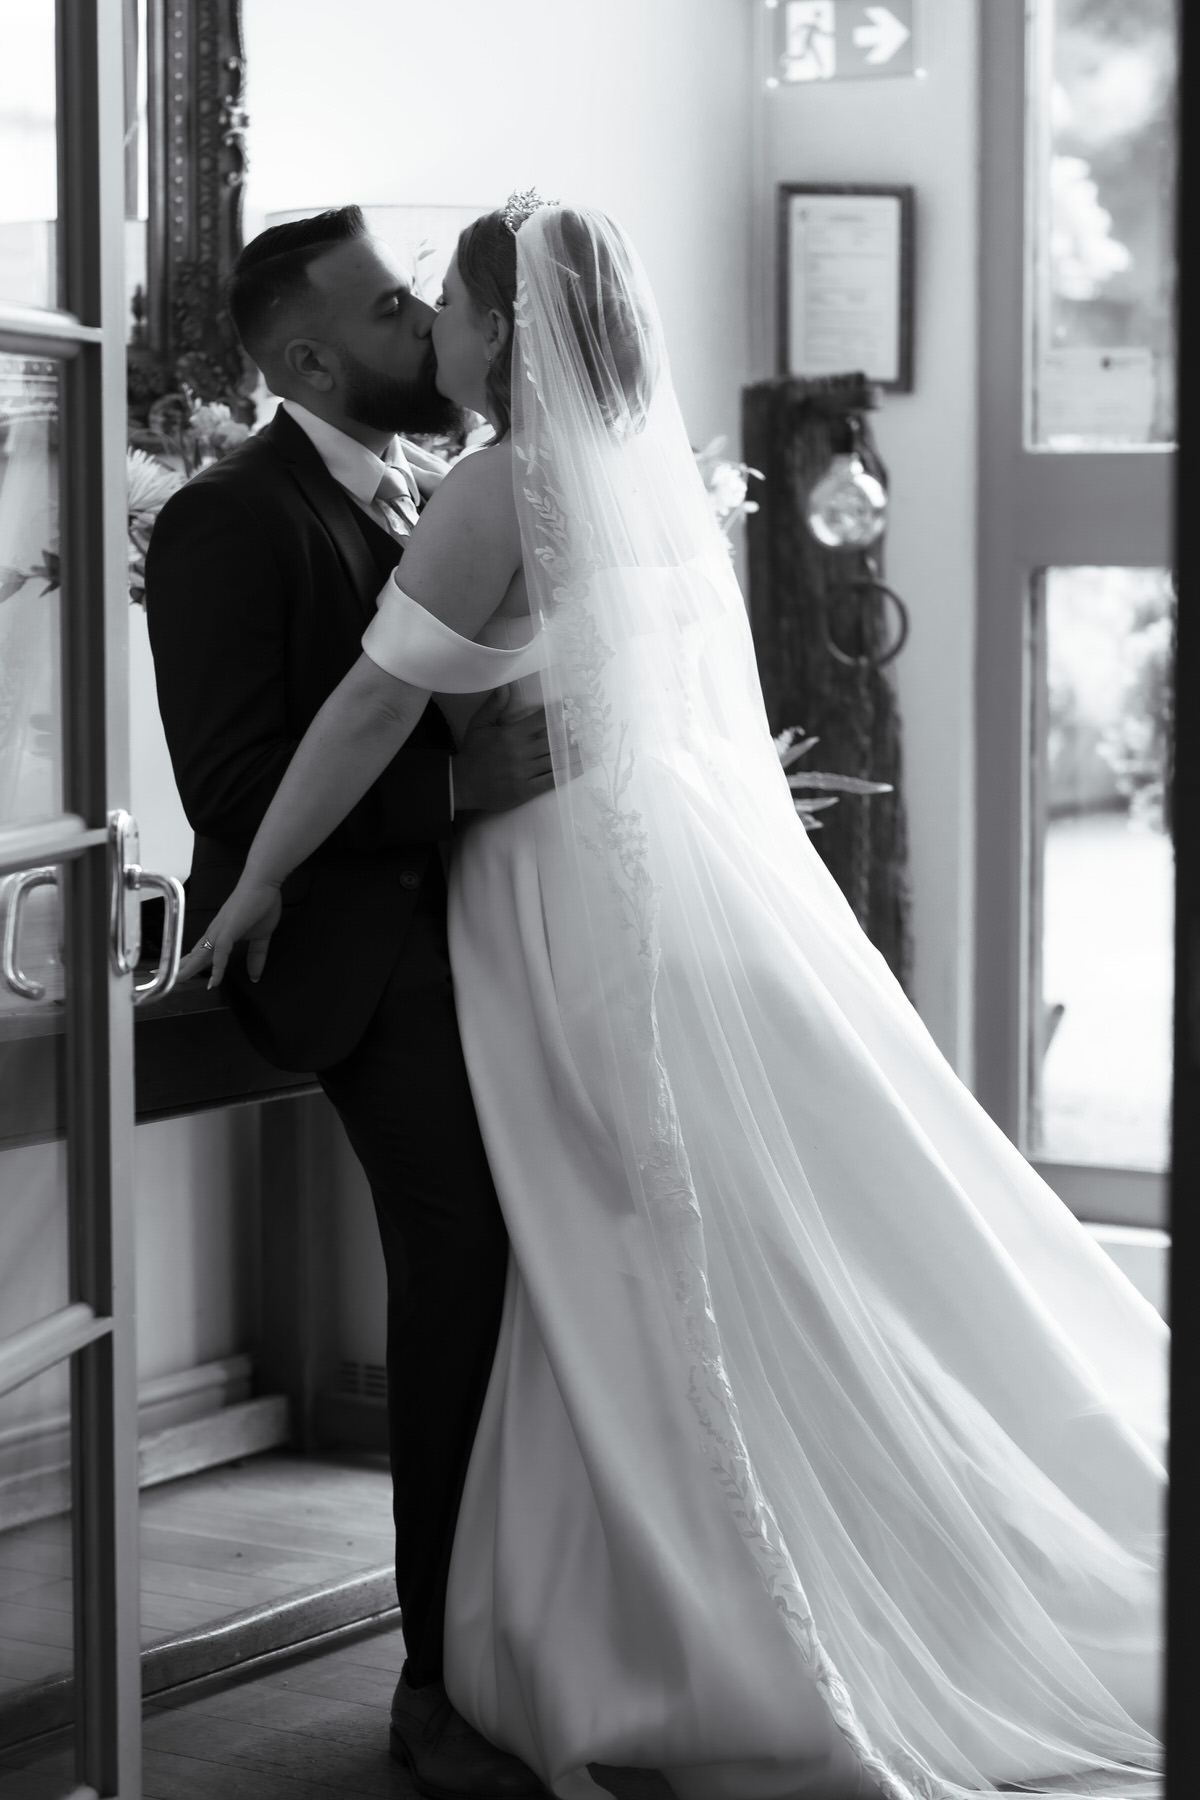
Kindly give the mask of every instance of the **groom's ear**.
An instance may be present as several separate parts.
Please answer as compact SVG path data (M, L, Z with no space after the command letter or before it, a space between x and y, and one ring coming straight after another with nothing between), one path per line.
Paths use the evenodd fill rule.
M284 348L282 360L290 378L317 392L329 393L336 384L330 354L326 347L311 339L297 338L289 341Z

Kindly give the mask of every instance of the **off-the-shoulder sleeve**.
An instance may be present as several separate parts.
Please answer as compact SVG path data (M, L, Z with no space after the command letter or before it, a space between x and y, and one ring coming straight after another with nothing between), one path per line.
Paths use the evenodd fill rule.
M535 672L544 665L545 647L540 630L527 644L514 649L490 647L462 637L406 594L391 577L379 596L377 613L362 638L362 648L369 658L388 673L416 687L442 693L479 693L508 684Z

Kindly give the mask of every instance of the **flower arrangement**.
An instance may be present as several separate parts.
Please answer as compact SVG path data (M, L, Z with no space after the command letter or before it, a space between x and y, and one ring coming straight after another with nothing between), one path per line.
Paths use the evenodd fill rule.
M162 396L149 408L146 426L130 431L130 445L187 479L240 445L250 435L251 427L235 419L229 406L223 403L200 401L193 391L185 386L181 391Z
M758 510L758 504L748 498L750 478L763 479L762 472L741 461L732 461L722 456L727 441L724 436L717 436L702 449L693 451L697 466L705 486L714 519L725 536L732 554L731 529L740 519Z
M161 397L150 409L147 426L132 430L126 456L128 584L131 603L144 605L145 557L154 523L166 500L194 475L235 448L250 435L250 427L234 419L228 405L200 401L189 390ZM49 594L61 586L60 557L56 546L44 549L39 563L28 569L0 567L0 603L21 589L31 578L44 581L43 594Z
M165 501L184 483L185 477L139 448L128 448L126 455L127 504L127 547L129 594L132 603L144 605L145 557L154 523Z
M132 430L127 455L127 523L130 602L144 605L145 557L154 523L166 500L196 474L240 445L250 435L251 427L235 419L228 404L202 401L186 386L181 392L164 395L149 408L146 427Z

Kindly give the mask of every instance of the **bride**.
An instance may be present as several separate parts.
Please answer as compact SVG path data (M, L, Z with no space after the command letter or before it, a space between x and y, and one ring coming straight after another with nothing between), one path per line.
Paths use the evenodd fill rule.
M258 833L239 886L186 966L222 972L237 939L261 973L286 873L315 849L397 751L433 693L461 718L502 686L512 709L546 705L558 785L517 811L475 818L456 843L449 935L463 1045L513 1250L499 1348L459 1516L446 1614L446 1686L455 1706L488 1738L518 1755L564 1800L598 1794L588 1763L659 1767L681 1800L950 1800L1004 1792L1152 1795L1157 1785L1165 1326L957 1081L853 916L796 818L764 714L744 606L689 451L645 277L625 236L606 215L518 197L462 234L434 331L441 389L494 422L494 445L460 461L429 503L363 641L365 654L312 724Z

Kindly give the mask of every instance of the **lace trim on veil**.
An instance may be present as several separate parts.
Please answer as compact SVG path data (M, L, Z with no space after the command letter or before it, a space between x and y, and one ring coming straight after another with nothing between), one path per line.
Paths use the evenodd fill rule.
M659 895L651 874L644 817L626 798L634 760L604 700L602 673L614 652L601 636L589 601L597 565L573 549L587 528L569 520L546 467L547 453L516 448L522 493L539 539L534 552L547 579L554 608L543 622L564 687L562 710L568 734L587 767L604 771L604 788L587 787L594 814L594 832L579 832L579 841L602 867L624 931L634 933L644 982L640 994L627 997L627 1043L640 1054L645 1072L646 1109L636 1153L654 1229L668 1260L683 1341L689 1361L687 1392L706 1457L773 1604L843 1734L886 1800L961 1800L965 1790L939 1780L915 1764L902 1772L872 1744L856 1712L848 1687L823 1646L799 1575L753 1467L728 1372L708 1279L703 1219L662 1051L655 1004L660 958L657 930ZM523 347L526 378L544 407L538 371L527 340ZM516 306L517 326L530 323L527 284L519 275Z

